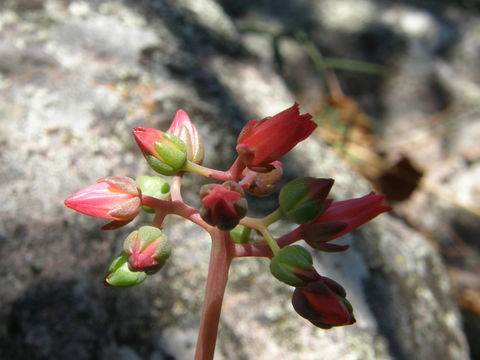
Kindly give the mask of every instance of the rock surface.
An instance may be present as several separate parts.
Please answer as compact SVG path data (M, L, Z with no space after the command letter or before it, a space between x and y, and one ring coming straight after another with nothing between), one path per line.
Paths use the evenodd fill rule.
M259 39L239 31L235 18L248 7L235 7L235 1L190 0L174 1L6 1L0 10L0 127L0 199L0 271L3 279L0 289L0 359L193 359L210 243L204 232L179 219L169 219L165 230L174 243L174 254L166 267L139 287L125 290L106 288L101 285L102 271L132 228L149 221L145 215L127 228L112 232L97 231L102 222L73 213L62 206L64 197L104 176L131 176L150 173L131 137L130 129L141 124L166 130L177 108L186 109L206 139L206 166L226 168L233 159L234 136L248 119L271 115L293 104L294 98L285 79L278 75ZM272 279L266 262L257 258L234 261L220 328L216 359L242 360L253 359L467 359L468 351L458 311L451 297L448 277L437 251L426 239L392 215L384 215L341 241L352 243L352 249L342 255L315 253L315 261L322 273L344 284L356 311L357 325L323 332L296 316L290 304L290 289ZM305 174L335 178L334 196L340 200L370 192L368 183L350 170L324 143L312 136L285 159L288 177ZM274 27L280 24L311 26L315 20L301 7L312 8L321 20L323 9L313 1L282 1L297 16L287 21L282 13L270 12L266 2L246 2L253 12L270 19ZM365 1L346 29L339 21L324 24L348 33L366 26L375 14L373 2ZM185 199L196 204L197 176L186 180ZM272 210L274 200L254 205L254 212ZM458 148L468 149L458 138Z

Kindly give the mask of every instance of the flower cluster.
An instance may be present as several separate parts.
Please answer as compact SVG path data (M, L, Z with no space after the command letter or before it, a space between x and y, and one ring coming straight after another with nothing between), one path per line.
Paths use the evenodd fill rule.
M342 286L317 272L310 251L295 243L302 239L314 250L329 252L340 252L348 249L348 245L333 244L331 241L348 233L382 213L391 210L384 204L384 196L372 193L359 198L336 202L328 197L334 183L333 179L302 177L289 182L279 190L278 209L262 218L249 217L246 193L259 197L271 195L282 181L283 166L279 159L314 132L317 126L310 114L300 114L298 103L289 108L272 117L249 121L239 135L235 149L238 156L229 169L225 171L208 168L202 165L204 157L204 144L200 133L183 109L177 112L170 127L166 132L146 127L138 127L133 130L133 136L150 167L162 176L140 176L135 180L125 177L105 178L76 192L65 200L65 206L87 215L110 220L102 229L115 229L132 221L143 210L155 214L151 224L134 230L125 240L122 249L107 268L104 279L105 285L123 287L137 285L162 268L171 255L174 245L169 241L162 228L164 218L169 215L180 216L205 229L212 237L212 249L199 336L196 349L198 358L213 359L216 334L230 263L236 257L262 257L270 260L270 273L280 281L294 288L292 302L295 311L314 325L325 329L355 323L353 309ZM185 173L192 173L220 181L204 185L199 192L201 208L195 209L183 201L181 193L182 180ZM282 219L298 224L293 230L276 238L269 230L270 225Z

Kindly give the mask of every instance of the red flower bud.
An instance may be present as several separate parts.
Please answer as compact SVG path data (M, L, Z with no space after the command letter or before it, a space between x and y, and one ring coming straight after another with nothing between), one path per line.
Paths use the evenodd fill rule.
M317 125L311 120L312 116L308 114L299 115L299 107L296 102L293 106L271 117L266 118L260 121L256 120L250 120L242 130L238 138L236 150L240 158L248 167L258 171L259 168L266 167L272 162L283 156L291 150L296 144L305 139L313 132Z
M208 184L201 187L200 194L202 206L200 213L202 219L211 225L215 226L224 231L232 230L246 214L247 210L247 202L244 196L244 192L240 185L232 181L228 181L222 184Z
M321 328L328 329L335 326L352 325L355 321L351 305L346 298L346 293L342 286L327 277L322 277L318 280L310 283L305 287L296 288L292 298L292 304L296 312L316 326Z
M383 205L384 195L378 195L373 192L360 198L353 199L331 203L329 207L312 222L303 226L304 236L305 241L311 246L320 250L332 252L346 250L349 246L343 245L325 244L348 233L384 212L391 210L391 207Z
M98 180L97 183L84 188L69 196L64 202L66 206L76 211L89 216L113 220L101 229L113 229L124 225L132 220L140 212L141 206L141 193L134 180L127 177L110 177Z
M167 132L172 134L176 136L182 140L186 144L187 156L187 160L191 161L196 164L201 164L203 160L204 154L204 145L203 140L200 134L197 129L191 121L189 117L186 112L181 109L177 111L172 123L170 127Z

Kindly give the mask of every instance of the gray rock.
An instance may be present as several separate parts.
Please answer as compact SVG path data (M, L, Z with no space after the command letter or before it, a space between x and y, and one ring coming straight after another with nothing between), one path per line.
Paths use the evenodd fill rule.
M177 108L185 108L206 138L207 165L225 169L234 157L235 134L248 119L269 116L293 104L293 95L271 66L246 50L232 20L215 1L158 1L147 4L72 1L68 4L46 0L43 8L20 17L9 7L0 9L0 19L16 18L2 26L0 96L1 129L0 176L0 272L3 276L0 291L0 358L15 359L167 358L190 359L194 350L209 253L209 240L205 232L179 219L168 219L164 228L174 245L174 254L164 269L137 288L121 290L102 287L103 268L119 249L127 233L150 219L143 215L127 228L114 232L98 232L101 221L87 218L63 208L63 198L102 177L151 174L129 135L130 129L138 124L166 129ZM315 253L315 261L321 272L343 282L356 309L357 325L323 332L296 316L290 304L291 289L272 279L265 259L240 259L233 262L220 328L216 358L221 359L432 359L464 359L468 356L457 310L451 299L446 274L437 254L424 238L388 214L344 239L354 246L348 253L328 255ZM284 160L290 176L301 175L335 177L334 197L341 199L363 195L370 190L367 182L348 170L326 146L312 136ZM189 202L198 204L196 176L187 177L184 195ZM276 205L271 199L267 205L254 204L256 213Z

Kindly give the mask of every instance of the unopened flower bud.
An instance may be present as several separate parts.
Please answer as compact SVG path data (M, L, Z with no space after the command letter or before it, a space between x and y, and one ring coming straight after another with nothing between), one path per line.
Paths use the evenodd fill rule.
M191 121L189 117L186 112L182 110L178 110L168 131L167 132L172 134L176 136L182 140L186 144L187 156L187 160L199 165L203 162L204 154L204 145L203 140L199 132L195 126Z
M342 286L337 283L333 280L326 277L321 277L316 281L309 283L306 287L296 288L292 298L292 304L296 312L301 316L308 320L313 324L318 327L326 329L336 326L350 325L355 323L355 319L352 306L346 298L346 293Z
M278 161L274 161L273 163L269 164L272 168L269 172L257 172L245 167L243 172L240 183L245 190L249 193L253 195L261 197L269 195L274 191L276 186L282 177L283 173L282 163Z
M337 245L331 244L327 244L327 242L344 235L364 224L383 212L390 211L390 207L383 204L385 199L384 195L380 195L371 193L359 198L341 201L335 201L328 205L324 211L310 223L302 225L305 239L312 246L320 250L327 251L342 251L342 245L339 249Z
M305 224L310 222L316 218L325 208L326 203L326 199L334 181L333 179L319 179L307 177L298 179L292 181L283 187L279 195L279 201L280 207L284 215L290 220L298 224Z
M111 222L101 228L104 230L117 228L126 224L136 217L141 208L141 192L136 183L133 179L126 177L109 177L98 180L97 183L84 188L69 196L64 202L66 206L76 211L89 216L111 220Z
M171 246L169 241L162 231L155 227L149 226L144 226L133 232L124 240L124 251L128 256L128 261L130 268L134 271L144 271L148 274L152 274L161 269L166 261L171 255Z
M162 178L157 176L140 176L135 179L138 185L142 192L142 195L153 197L160 200L170 200L170 186L168 182ZM145 211L153 213L154 211L152 208L145 206L142 207Z
M297 287L300 286L306 286L310 282L316 280L319 276L313 266L313 261L310 253L304 248L298 245L293 245L282 248L278 251L272 259L270 265L270 269L275 278L289 285Z
M228 181L222 184L208 184L203 186L200 190L200 194L202 206L200 210L200 214L203 220L209 224L215 226L224 231L232 230L246 214L248 207L247 202L244 196L244 191L238 183L232 181Z
M143 127L138 127L133 130L134 137L150 167L157 172L167 176L174 175L183 168L186 162L187 156L186 144L178 137L172 134L163 132L155 129Z
M117 287L128 287L137 285L144 281L146 277L146 272L133 271L129 268L127 258L128 260L128 255L126 253L122 252L114 259L105 272L105 276L104 281L106 285Z

